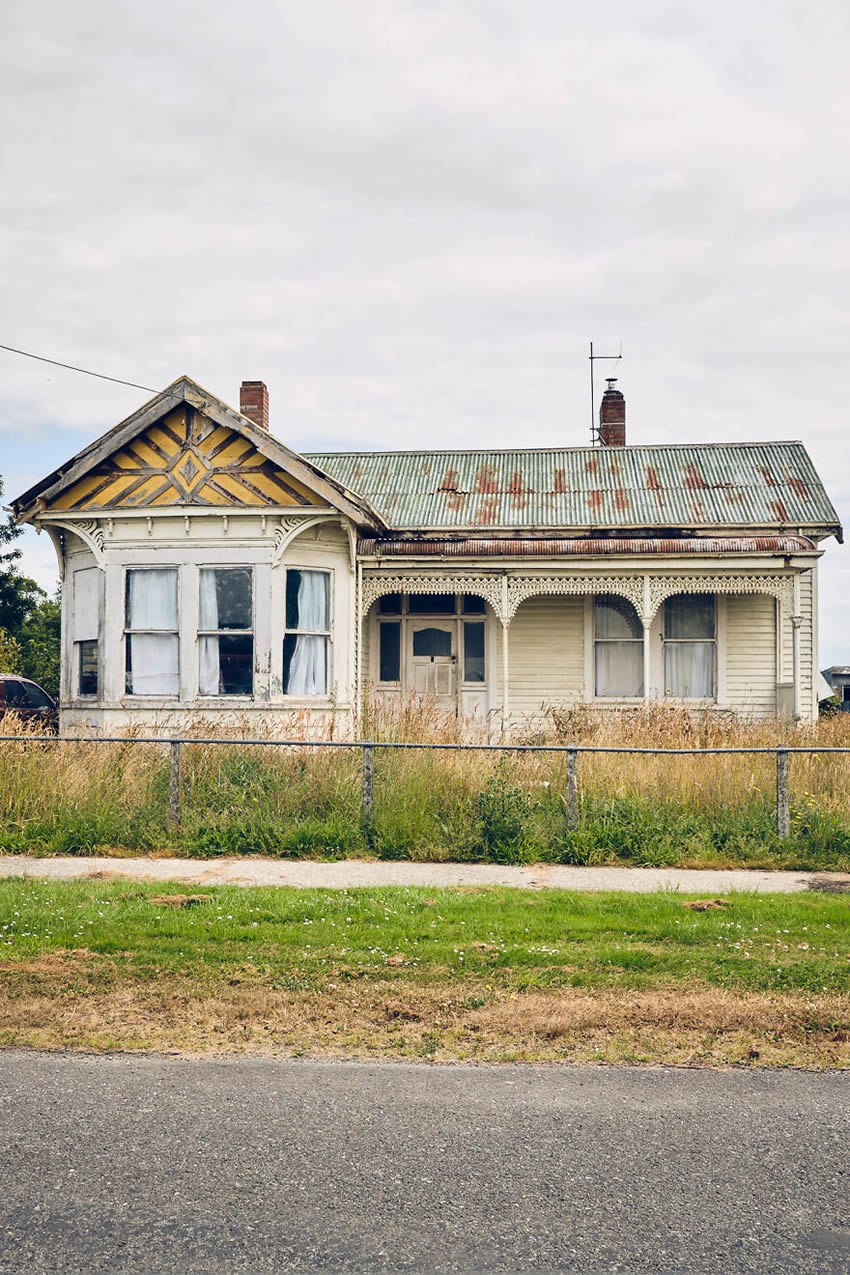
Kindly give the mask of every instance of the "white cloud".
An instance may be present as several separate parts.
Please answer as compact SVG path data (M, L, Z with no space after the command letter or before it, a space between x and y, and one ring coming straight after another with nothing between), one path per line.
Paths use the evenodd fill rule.
M19 9L0 51L0 83L6 127L0 142L2 290L0 341L159 388L185 371L231 402L243 377L269 383L274 429L295 447L585 442L588 436L587 341L626 352L621 370L633 441L804 438L847 521L850 488L834 461L845 434L842 371L850 324L847 223L850 92L845 67L850 11L840 0L759 7L722 0L701 8L660 0L603 0L584 9L547 0L304 2L150 0L146 5L37 0ZM145 395L0 353L0 471L46 471L138 406ZM846 616L824 586L822 632L845 647ZM823 581L828 582L842 551L830 549Z

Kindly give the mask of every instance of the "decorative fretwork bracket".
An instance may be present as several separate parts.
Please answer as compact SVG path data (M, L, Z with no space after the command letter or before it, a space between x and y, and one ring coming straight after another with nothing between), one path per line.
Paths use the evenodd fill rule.
M361 619L365 617L373 603L382 596L393 593L421 594L428 593L469 593L483 598L491 607L498 617L502 620L502 602L503 594L502 577L495 575L471 574L435 574L427 575L368 573L364 572L360 600Z
M272 555L272 565L277 564L281 561L288 547L298 535L309 528L327 520L327 515L303 517L287 516L281 517L273 532L274 542L274 547Z
M793 575L761 575L753 573L732 575L690 575L648 576L647 607L643 617L646 623L651 621L664 601L669 597L679 594L764 594L772 596L779 600L783 615L789 616L793 608Z
M616 575L538 574L497 575L469 574L411 574L364 573L360 605L361 620L378 598L389 593L471 593L485 598L503 625L509 625L523 601L536 596L579 596L613 594L629 600L645 624L649 625L666 598L678 594L765 594L778 598L784 615L790 615L793 608L793 577L789 575L731 574L725 575L625 573Z

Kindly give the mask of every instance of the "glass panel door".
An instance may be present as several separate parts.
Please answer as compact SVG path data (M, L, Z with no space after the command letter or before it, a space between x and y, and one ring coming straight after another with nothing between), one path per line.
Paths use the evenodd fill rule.
M412 623L410 627L410 660L412 689L418 694L435 698L441 707L456 709L457 625L455 621L424 621Z

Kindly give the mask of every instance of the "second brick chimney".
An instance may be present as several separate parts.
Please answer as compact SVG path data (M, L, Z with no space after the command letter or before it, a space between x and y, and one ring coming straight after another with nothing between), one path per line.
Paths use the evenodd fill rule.
M625 402L623 394L616 387L616 378L606 378L608 387L603 396L600 409L599 424L599 440L601 444L611 446L625 446Z
M243 381L240 388L240 413L264 430L269 431L269 398L267 386L261 381Z

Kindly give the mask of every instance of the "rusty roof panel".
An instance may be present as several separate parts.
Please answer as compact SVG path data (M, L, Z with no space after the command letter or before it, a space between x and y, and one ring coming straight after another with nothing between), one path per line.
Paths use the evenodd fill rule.
M517 557L645 555L792 554L816 552L816 546L810 539L800 536L763 536L759 537L719 537L645 538L620 537L602 538L488 538L458 537L451 539L396 538L392 539L361 538L357 544L360 555L382 557Z
M790 528L814 527L840 535L839 519L802 443L796 442L678 446L597 447L516 451L377 452L309 454L305 459L369 501L394 529L509 529L536 528L583 529L726 527Z

